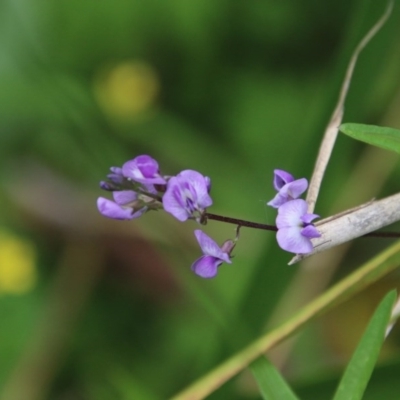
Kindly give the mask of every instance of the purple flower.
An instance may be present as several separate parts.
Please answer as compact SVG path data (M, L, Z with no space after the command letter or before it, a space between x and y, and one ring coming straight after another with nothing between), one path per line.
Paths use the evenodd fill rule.
M144 184L148 184L152 185L157 184L165 185L166 181L159 173L159 167L157 161L151 157L147 155L140 155L129 161L124 164L122 168L122 172L125 177L137 182Z
M194 273L203 278L213 278L217 274L219 266L224 262L231 264L230 253L233 249L235 245L233 241L231 240L226 241L221 247L207 235L200 230L195 230L195 235L203 253L203 255L192 264L191 268Z
M210 186L210 179L193 170L184 170L176 176L169 179L166 192L165 193L162 200L164 209L180 221L184 221L190 218L194 218L199 221L206 208L212 205L212 200L208 193Z
M287 172L282 170L276 169L274 172L274 187L278 192L272 200L266 204L272 207L278 208L282 205L291 200L296 199L303 193L305 192L308 186L307 179L303 178L295 180L293 176Z
M147 207L144 205L143 201L140 201L136 192L129 190L123 191L114 191L113 193L114 201L101 197L98 198L97 202L97 206L100 213L104 216L115 219L120 220L129 220L140 217L143 213L147 211Z
M117 184L122 184L124 180L123 171L122 173L122 168L116 167L112 167L110 168L111 174L106 175L108 176L106 177L111 181Z
M100 183L100 187L104 190L111 191L118 190L121 186L123 183L125 179L122 173L122 169L118 167L112 167L110 168L111 174L106 175L108 176L107 177L108 181L101 181Z
M319 216L315 214L311 214L307 213L307 201L300 199L295 200L289 201L279 207L278 211L278 215L276 219L276 224L278 229L277 236L278 243L281 248L287 251L298 254L305 254L309 253L314 249L310 239L320 237L321 235L315 227L310 222Z

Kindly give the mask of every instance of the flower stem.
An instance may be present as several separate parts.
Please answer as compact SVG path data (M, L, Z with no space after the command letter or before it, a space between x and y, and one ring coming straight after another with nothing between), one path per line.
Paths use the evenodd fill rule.
M262 224L248 221L234 218L227 217L209 213L205 213L203 217L206 221L208 219L237 225L241 227L247 227L252 228L272 231L276 231L278 230L276 226L272 225Z
M202 221L213 220L233 224L237 225L240 227L247 227L257 229L273 231L277 232L278 228L274 225L271 225L258 223L235 218L227 217L215 214L209 213L208 212L202 215ZM363 235L363 237L368 237L389 238L400 238L400 232L372 232L367 234Z

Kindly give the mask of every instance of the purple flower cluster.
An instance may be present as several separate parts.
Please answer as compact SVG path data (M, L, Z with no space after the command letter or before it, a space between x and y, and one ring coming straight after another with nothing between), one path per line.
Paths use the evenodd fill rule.
M100 187L105 190L113 192L113 201L100 196L97 201L97 207L101 214L107 217L120 220L130 220L139 217L148 210L161 208L156 184L161 186L166 185L166 180L159 174L158 163L153 159L146 155L142 155L125 163L122 168L116 167L111 167L111 173L107 176L108 180L100 182Z
M97 204L99 212L106 217L119 220L131 220L139 217L149 210L163 209L181 222L192 219L202 224L207 208L212 205L212 200L209 194L211 186L211 180L194 170L185 170L174 176L160 175L158 162L148 155L141 155L123 164L122 168L112 167L111 172L107 177L107 181L100 182L100 187L104 190L112 192L113 200L102 197L98 197ZM195 235L204 254L192 265L192 270L201 277L206 278L214 277L217 273L218 268L223 262L230 263L230 253L234 246L233 241L227 241L220 247L209 237L200 230L196 230Z
M221 263L231 263L231 253L235 246L240 226L249 226L253 227L257 224L207 213L207 208L211 206L213 202L210 196L211 182L209 178L193 170L183 170L175 176L162 175L157 161L148 155L140 155L126 162L120 167L112 167L106 181L100 182L100 187L104 190L112 192L113 200L99 196L97 203L98 210L103 216L119 220L131 220L139 217L151 210L163 209L182 222L190 219L202 224L206 223L208 217L231 223L235 221L238 225L236 238L232 240L227 240L220 246L201 230L195 230L195 235L202 251L203 255L193 263L191 268L194 273L203 278L211 278L216 276ZM312 239L321 235L311 222L319 215L307 213L307 202L298 198L306 191L308 184L306 178L296 179L288 172L281 170L275 170L273 183L277 193L273 199L266 204L278 209L278 215L276 220L278 245L284 250L298 254L306 254L313 250Z
M295 180L293 176L284 170L274 170L274 187L277 191L276 197L266 204L278 209L278 215L276 219L277 233L277 240L280 247L286 251L298 254L305 254L310 253L313 249L311 239L316 238L321 236L312 223L313 219L320 217L316 214L307 213L308 206L306 201L298 198L307 190L308 184L307 180L303 178Z
M162 208L180 221L185 221L189 219L194 219L200 222L206 208L212 205L212 200L209 195L210 185L210 179L195 171L185 170L173 177L160 175L158 162L148 155L141 155L123 164L122 168L112 167L107 181L102 181L99 186L105 190L113 192L113 201L99 196L97 203L98 209L102 215L110 218L122 220L130 220L139 217L147 211Z

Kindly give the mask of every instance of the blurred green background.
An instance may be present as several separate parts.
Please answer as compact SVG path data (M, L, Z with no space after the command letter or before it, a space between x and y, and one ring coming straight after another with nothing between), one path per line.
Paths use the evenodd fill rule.
M265 223L274 223L275 212L264 204L273 197L272 179L274 167L289 170L297 177L310 177L322 133L333 109L348 60L357 43L383 12L384 3L374 0L341 0L325 2L314 0L273 1L269 0L118 0L111 1L67 0L0 0L0 392L3 400L58 400L167 399L322 292L326 287L390 244L391 240L361 239L288 268L289 254L279 250L273 233L242 229L232 265L222 266L216 280L201 280L190 271L190 264L201 254L192 231L198 227L192 221L182 224L164 212L152 212L131 223L108 220L97 213L96 198L104 195L97 186L109 170L140 154L150 154L160 162L162 173L173 175L184 169L195 169L212 178L213 213ZM398 271L316 322L295 338L268 354L303 399L329 399L337 380L378 301L389 288L399 286ZM372 123L400 128L400 5L396 4L390 20L360 56L346 104L344 122ZM323 216L399 191L400 171L396 155L339 136L315 211ZM383 349L381 362L364 398L398 399L400 395L400 332L396 328ZM259 399L254 381L246 371L209 397L213 399ZM235 227L212 221L203 229L219 242L233 237Z

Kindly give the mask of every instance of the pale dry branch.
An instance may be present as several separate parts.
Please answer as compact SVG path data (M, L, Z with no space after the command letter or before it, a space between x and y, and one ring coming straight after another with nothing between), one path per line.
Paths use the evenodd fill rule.
M393 1L390 1L383 15L364 37L357 46L353 53L346 71L345 77L339 94L339 98L326 129L320 147L313 173L311 178L306 200L308 204L308 212L313 213L324 174L332 152L337 136L339 127L342 120L344 109L344 103L347 95L355 65L359 55L363 49L384 24L390 15L393 7Z
M400 220L400 192L389 197L376 201L369 202L364 205L345 213L341 213L336 216L319 221L316 225L317 229L322 234L320 238L313 239L314 248L312 252L305 255L297 255L290 261L289 266L305 258L367 234L377 230Z

